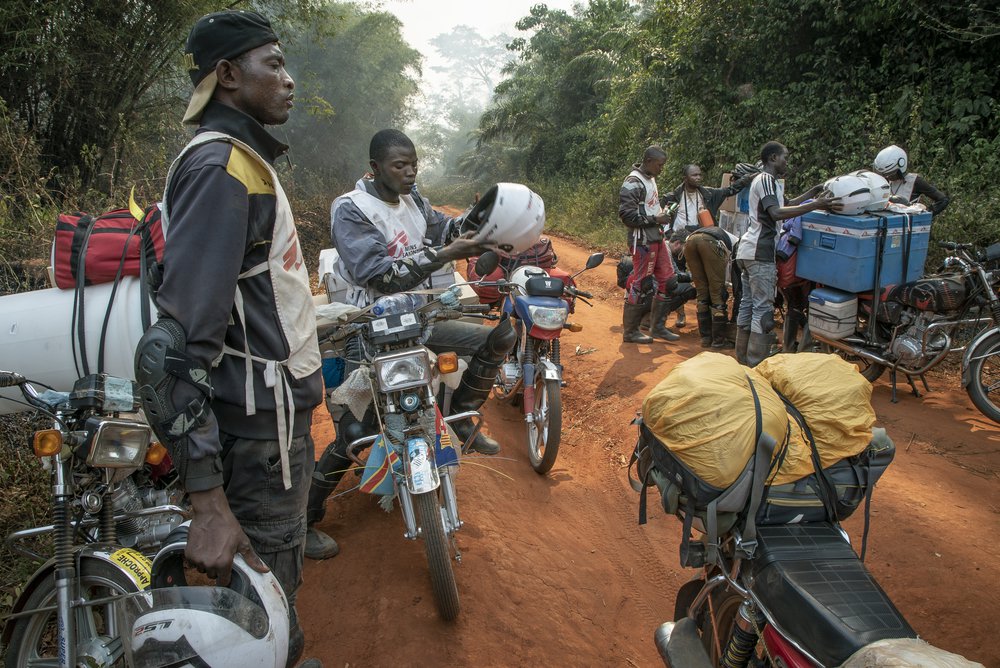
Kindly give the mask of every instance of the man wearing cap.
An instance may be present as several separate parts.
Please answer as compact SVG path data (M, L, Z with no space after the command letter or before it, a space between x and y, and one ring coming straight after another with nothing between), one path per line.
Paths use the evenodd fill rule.
M302 577L306 501L315 453L310 435L312 409L321 402L323 394L313 301L290 207L271 164L288 150L263 127L285 123L292 105L294 82L285 69L283 52L268 20L256 12L230 10L202 16L189 33L185 58L195 88L183 122L198 125L196 134L170 167L163 199L163 227L166 239L161 283L156 298L160 318L180 325L185 341L183 352L195 368L206 374L211 388L205 399L191 383L175 382L171 405L192 411L194 428L172 443L171 451L194 511L185 555L189 562L224 585L229 582L233 555L239 552L251 567L263 572L270 568L284 589L290 608L289 667L297 660L305 644L294 606ZM301 665L320 666L315 659Z

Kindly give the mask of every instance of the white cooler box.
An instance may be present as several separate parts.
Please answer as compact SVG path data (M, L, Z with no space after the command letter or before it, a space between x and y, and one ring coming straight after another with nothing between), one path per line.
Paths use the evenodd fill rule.
M857 319L857 298L855 294L827 287L820 287L811 292L808 299L808 322L811 333L833 340L838 340L854 333Z

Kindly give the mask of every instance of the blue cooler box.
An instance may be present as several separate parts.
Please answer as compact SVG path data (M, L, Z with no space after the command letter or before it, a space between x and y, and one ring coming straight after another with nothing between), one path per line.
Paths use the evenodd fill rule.
M923 275L923 269L927 254L932 215L928 212L908 215L884 213L849 216L813 211L802 216L803 238L797 249L796 276L852 293L871 292L874 287L880 225L886 225L886 232L879 284L879 288L915 280ZM905 276L903 269L907 237L909 237L909 254Z

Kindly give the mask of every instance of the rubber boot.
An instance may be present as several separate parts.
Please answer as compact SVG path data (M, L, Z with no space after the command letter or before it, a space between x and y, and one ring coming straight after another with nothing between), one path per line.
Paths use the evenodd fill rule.
M686 325L686 317L683 305L675 311L676 315L675 326L678 329L683 329Z
M714 314L711 318L711 324L712 338L711 347L714 349L726 349L734 347L733 343L727 338L728 322L725 314Z
M645 312L644 304L631 304L625 301L623 312L623 343L638 343L645 344L652 343L653 339L639 331L639 325Z
M774 339L773 334L766 334L751 332L749 336L747 352L747 366L754 367L769 356L771 345Z
M669 314L669 302L666 300L654 298L651 310L651 334L654 338L666 341L676 341L680 338L678 334L670 330L665 326L665 322Z
M736 358L739 363L743 365L747 365L747 360L748 346L750 333L749 328L738 327L737 329L735 346Z
M700 344L702 348L709 348L713 342L713 323L711 311L702 312L698 310L697 315L698 328L700 337Z
M786 313L783 329L782 344L782 352L789 353L793 353L798 351L797 338L800 326L804 324L804 317L800 312L790 309Z
M492 330L483 346L473 355L457 389L453 393L450 405L450 414L479 409L490 395L502 361L517 341L517 335L510 320L505 318ZM499 454L501 448L500 443L479 431L472 442L471 449L482 454L491 455ZM450 424L460 439L465 442L474 429L473 421L469 420Z

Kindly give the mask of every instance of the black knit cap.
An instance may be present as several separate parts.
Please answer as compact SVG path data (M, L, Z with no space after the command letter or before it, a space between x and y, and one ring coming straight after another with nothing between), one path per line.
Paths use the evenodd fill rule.
M268 20L258 12L243 10L226 10L202 16L192 28L186 43L185 59L193 85L196 85L213 70L220 60L234 58L248 51L266 44L279 41Z
M235 58L255 48L279 41L267 19L257 12L242 10L227 10L206 15L199 19L189 34L185 51L185 63L195 88L184 116L184 123L196 124L200 121L203 110L213 96L216 84L215 68L220 60Z

